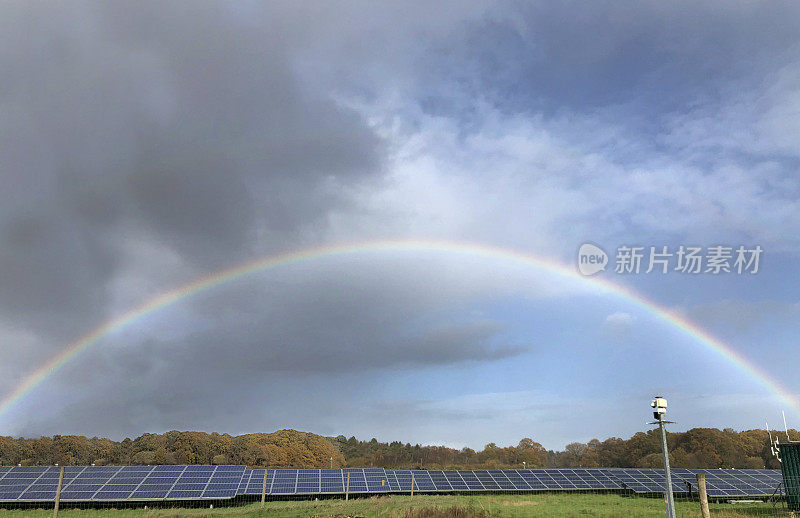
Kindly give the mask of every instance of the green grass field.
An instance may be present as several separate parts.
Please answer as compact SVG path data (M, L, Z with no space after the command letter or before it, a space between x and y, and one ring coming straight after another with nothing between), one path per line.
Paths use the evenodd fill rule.
M614 494L538 494L534 495L442 495L388 496L349 500L293 501L269 501L263 510L259 504L215 509L104 509L92 510L62 509L58 517L75 518L109 517L114 518L166 518L189 517L199 518L296 517L391 517L418 518L527 517L664 517L664 506L662 500L651 498L625 497ZM774 510L770 504L712 504L712 517L736 517L772 515ZM52 517L52 509L35 510L0 510L0 518L25 517ZM695 502L678 502L675 509L680 517L700 517L699 504Z

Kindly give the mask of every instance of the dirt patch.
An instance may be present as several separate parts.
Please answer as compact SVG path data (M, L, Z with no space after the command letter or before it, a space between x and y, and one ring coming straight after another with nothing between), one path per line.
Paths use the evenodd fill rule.
M489 516L485 511L481 510L467 509L467 508L455 506L447 509L441 509L433 507L427 507L408 510L403 516L403 518L485 518Z
M534 506L539 505L539 502L527 500L521 501L509 501L503 502L503 506L520 507Z

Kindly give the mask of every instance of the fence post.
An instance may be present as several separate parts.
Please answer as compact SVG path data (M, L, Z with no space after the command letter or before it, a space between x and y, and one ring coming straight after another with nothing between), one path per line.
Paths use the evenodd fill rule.
M410 496L413 497L414 491L414 473L412 470L411 477L411 491Z
M348 470L347 475L346 492L346 496L345 501L349 500L349 491L350 477L350 473Z
M53 518L57 518L58 514L60 499L61 491L62 487L65 468L61 465L60 470L59 478L54 504L54 509Z
M265 465L264 475L262 485L261 506L261 508L265 507L266 486L267 484L267 469Z
M697 473L696 476L698 484L699 493L702 518L710 518L710 513L708 504L706 484L705 475L702 473Z

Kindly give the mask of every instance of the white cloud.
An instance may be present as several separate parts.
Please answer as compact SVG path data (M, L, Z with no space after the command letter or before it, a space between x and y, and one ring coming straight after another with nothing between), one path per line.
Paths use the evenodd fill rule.
M629 313L625 312L615 312L615 313L608 315L603 322L603 330L613 338L621 340L629 337L631 329L634 323L635 317Z

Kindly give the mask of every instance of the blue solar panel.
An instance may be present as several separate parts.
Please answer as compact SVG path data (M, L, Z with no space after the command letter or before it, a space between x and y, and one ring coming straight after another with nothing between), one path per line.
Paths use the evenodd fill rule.
M337 469L323 469L320 474L321 484L320 491L323 493L341 493L345 490L343 477L342 475L342 471Z
M474 471L459 471L460 474L470 490L486 490L481 481L476 475Z
M390 475L390 485L396 484L397 490L406 492L411 490L411 470L390 470L394 478L394 481Z
M390 482L390 486L394 485L400 491L411 491L412 472L413 473L414 491L436 491L436 486L431 478L431 472L420 470L415 470L399 469L387 471L386 476L388 482Z
M516 488L512 482L508 478L503 470L489 470L488 472L494 481L498 484L501 489L512 490Z
M474 471L474 473L485 489L490 489L495 490L500 489L499 484L495 481L488 471L482 470Z
M452 491L453 488L442 471L430 471L429 474L434 485L437 491Z
M364 472L368 492L386 492L390 491L390 486L388 480L388 476L385 469L380 468L366 468Z
M428 471L420 470L411 470L414 476L414 480L415 490L424 491L435 491L436 487L433 482Z
M301 494L317 494L320 490L320 480L321 472L318 470L313 470L303 469L298 471L296 493Z
M188 466L176 465L158 465L153 467L153 473L179 473L184 471Z
M217 473L221 473L225 471L232 471L238 473L240 473L244 471L244 466L217 466Z
M504 472L506 476L517 490L530 490L531 488L529 484L525 481L517 470L508 470Z
M442 473L445 478L450 486L455 490L468 490L469 488L465 481L461 476L458 471L443 471Z
M782 480L778 470L763 472L766 470L693 470L705 474L707 491L710 496L768 496L773 494ZM698 491L695 473L680 473L679 474L692 491Z
M519 470L519 474L532 490L544 490L549 489L548 484L546 484L543 476L536 475L538 474L532 470Z
M124 466L120 468L120 472L146 472L148 473L152 471L154 467L152 466Z
M293 494L296 492L297 480L297 470L275 470L275 474L271 489L271 493L278 494Z
M253 470L245 492L245 494L261 494L262 490L265 470ZM275 476L275 470L266 470L267 479L266 492L270 493L272 484Z

